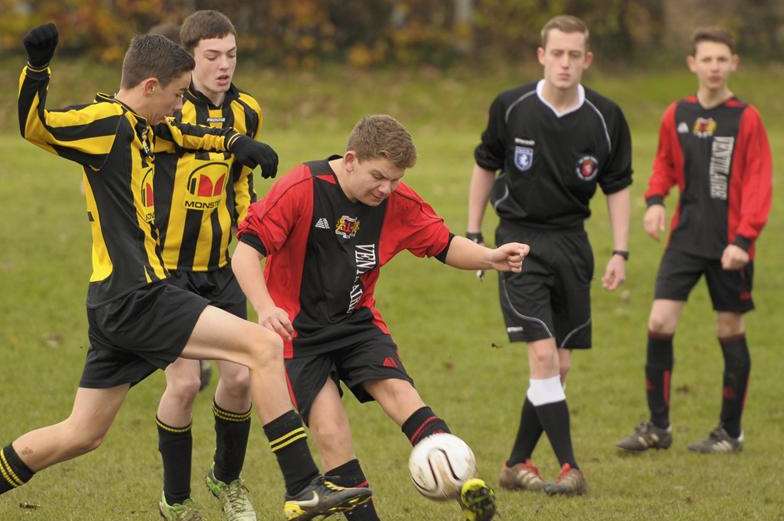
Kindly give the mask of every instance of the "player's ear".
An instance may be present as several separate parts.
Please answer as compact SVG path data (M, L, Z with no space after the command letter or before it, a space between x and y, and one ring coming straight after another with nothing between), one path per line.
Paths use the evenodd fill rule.
M585 62L584 69L586 69L590 67L593 61L594 56L592 52L590 51L586 51L585 56Z
M345 152L343 160L346 172L349 173L353 172L356 166L359 161L357 157L356 152L352 150L349 150Z
M541 46L537 48L537 56L538 60L541 65L544 65L545 48L541 47Z
M152 77L146 79L141 82L143 88L143 92L145 96L149 96L154 95L156 91L160 90L160 84L159 79Z
M739 55L735 54L732 54L731 59L731 71L736 71L739 64Z
M687 65L690 71L694 73L695 72L696 72L695 68L696 64L696 60L694 55L691 54L687 56Z

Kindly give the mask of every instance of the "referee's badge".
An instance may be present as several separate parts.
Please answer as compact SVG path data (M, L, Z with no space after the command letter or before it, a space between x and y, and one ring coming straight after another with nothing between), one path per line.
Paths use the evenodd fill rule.
M584 181L592 181L597 175L599 170L598 166L598 162L596 158L587 154L578 159L576 167L577 177Z
M530 169L532 165L533 159L533 147L525 146L515 145L514 163L518 170L522 171L526 171Z

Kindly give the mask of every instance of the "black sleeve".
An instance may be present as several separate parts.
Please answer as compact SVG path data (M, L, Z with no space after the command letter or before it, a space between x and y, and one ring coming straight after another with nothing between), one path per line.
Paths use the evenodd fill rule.
M502 169L504 165L505 155L505 145L504 140L506 123L505 120L505 107L499 95L490 106L487 126L481 136L481 142L476 148L474 154L475 160L477 165L489 171L496 171Z
M239 242L245 243L253 248L261 254L262 256L267 257L268 253L261 239L256 235L252 233L241 233L238 238Z
M435 256L436 259L441 262L444 263L446 262L446 258L453 239L454 239L455 235L450 232L449 237L449 239L446 246L440 253Z
M610 126L609 130L611 138L612 147L606 167L598 180L603 192L608 195L618 192L632 184L632 147L630 131L624 115L620 107L613 106L613 117L608 118Z

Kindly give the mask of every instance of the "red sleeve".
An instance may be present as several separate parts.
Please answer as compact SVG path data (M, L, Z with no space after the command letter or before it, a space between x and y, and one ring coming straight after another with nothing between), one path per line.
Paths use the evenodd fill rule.
M673 186L678 183L678 171L683 161L675 126L675 110L678 103L672 103L663 114L659 134L659 139L657 152L653 162L652 174L649 180L648 187L645 193L645 199L648 204L661 204Z
M740 177L742 181L738 224L735 230L736 236L732 239L740 246L749 249L750 245L759 235L767 221L771 206L772 192L772 165L771 152L765 128L758 112L754 107L750 106L745 110L741 120L739 134L739 145L744 152L742 168Z
M238 240L249 244L265 256L271 255L281 249L307 206L312 200L312 177L308 168L303 164L288 173L273 185L268 194L258 201L250 205L246 219L240 223L238 230Z
M411 188L401 183L394 193L384 227L389 229L390 235L394 240L394 247L389 257L402 250L408 250L418 257L434 257L442 253L448 247L450 240L450 232L443 219Z

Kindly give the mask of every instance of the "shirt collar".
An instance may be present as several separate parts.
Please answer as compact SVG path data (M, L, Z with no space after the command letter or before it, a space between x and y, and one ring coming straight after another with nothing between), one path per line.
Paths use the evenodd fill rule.
M555 107L546 100L543 95L544 81L544 78L537 83L536 90L537 96L541 102L551 109L557 118L559 118L576 111L581 108L585 101L585 88L580 84L577 85L578 97L577 103L573 106L562 112L558 112Z

